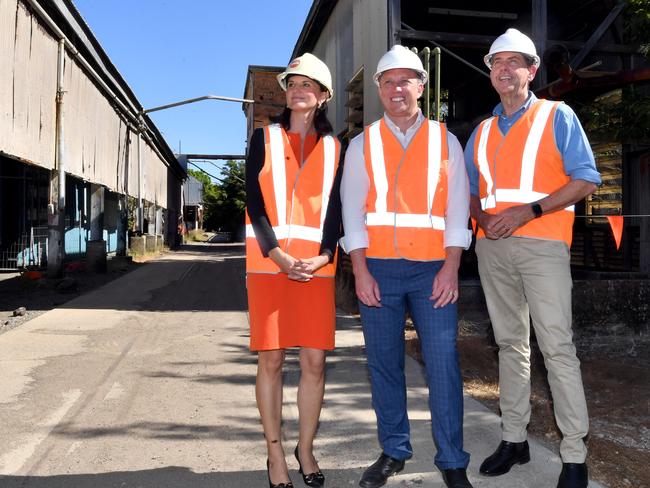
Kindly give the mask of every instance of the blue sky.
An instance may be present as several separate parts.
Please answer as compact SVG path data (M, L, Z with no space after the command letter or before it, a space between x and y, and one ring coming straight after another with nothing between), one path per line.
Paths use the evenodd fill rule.
M248 65L283 66L287 64L311 6L312 0L287 0L280 2L259 0L72 0L106 52L145 108L152 107L209 94L242 98ZM240 103L208 100L150 114L173 151L187 153L243 154L245 150L246 126ZM204 167L208 172L215 171L208 163Z

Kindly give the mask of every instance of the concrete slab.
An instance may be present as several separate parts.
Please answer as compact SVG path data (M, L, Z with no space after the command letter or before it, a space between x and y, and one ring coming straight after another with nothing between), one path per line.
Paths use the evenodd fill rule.
M219 488L266 486L265 448L254 396L256 356L248 351L248 327L245 296L243 248L205 244L167 255L109 284L42 315L0 336L0 475L1 488L100 488L127 487L150 488ZM337 349L328 357L326 395L315 451L330 487L356 486L362 471L379 455L360 325L355 317L338 317ZM476 488L554 488L561 465L558 456L531 438L532 462L496 479L478 476L478 466L499 442L499 418L469 397L465 399L465 445L472 456L469 475ZM426 388L421 367L413 359L406 360L414 456L400 475L391 478L387 486L442 487L440 475L433 465L434 446L431 438ZM290 351L286 361L283 441L295 485L302 486L291 452L296 442L298 413L295 402L299 371L297 351Z

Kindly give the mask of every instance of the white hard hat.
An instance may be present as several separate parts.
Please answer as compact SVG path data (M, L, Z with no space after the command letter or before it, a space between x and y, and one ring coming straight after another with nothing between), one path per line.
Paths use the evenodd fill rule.
M417 72L423 83L426 83L428 75L423 66L419 56L412 51L401 45L394 45L391 49L382 56L379 61L376 72L373 78L378 87L379 85L379 78L383 72L393 69L410 69Z
M540 59L537 53L536 48L532 40L527 36L518 30L510 27L505 33L495 39L491 46L488 54L484 56L484 61L488 68L491 69L491 61L494 54L501 52L517 52L530 57L537 68L540 64Z
M315 56L310 53L306 53L294 59L290 62L285 71L277 75L277 80L284 91L287 91L286 82L286 77L293 75L301 75L312 79L318 82L326 88L329 94L328 101L332 98L333 94L331 74L326 64Z

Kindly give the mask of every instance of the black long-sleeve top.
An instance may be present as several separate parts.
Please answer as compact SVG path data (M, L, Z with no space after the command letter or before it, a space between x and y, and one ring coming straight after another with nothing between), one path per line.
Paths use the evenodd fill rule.
M268 257L268 252L279 245L267 214L259 181L259 174L265 163L265 151L264 130L260 128L255 130L252 135L246 165L246 206L257 241L264 256ZM343 165L341 161L334 179L323 227L323 234L319 254L329 254L331 262L335 253L338 241L342 234L342 215L340 195L340 185Z

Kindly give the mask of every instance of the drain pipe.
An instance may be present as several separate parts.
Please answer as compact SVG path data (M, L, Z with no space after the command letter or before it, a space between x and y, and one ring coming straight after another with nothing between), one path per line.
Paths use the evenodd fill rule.
M58 45L57 62L57 84L55 106L56 111L55 134L55 166L57 170L56 184L53 184L54 176L51 180L51 188L57 191L51 191L50 202L48 206L49 221L48 230L48 277L53 278L61 277L63 273L63 263L65 255L65 193L66 189L65 182L65 158L64 135L64 96L65 40L60 38Z
M138 197L137 218L137 230L141 236L143 233L143 205L142 200L143 166L143 145L142 141L143 137L143 126L141 125L138 132L138 188L137 193Z
M58 49L57 73L56 118L56 126L57 130L56 139L56 166L58 170L58 209L61 216L65 215L65 158L64 135L64 76L65 54L65 41L60 39Z

